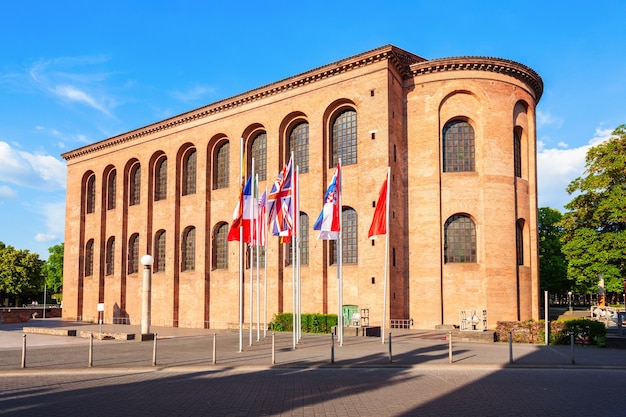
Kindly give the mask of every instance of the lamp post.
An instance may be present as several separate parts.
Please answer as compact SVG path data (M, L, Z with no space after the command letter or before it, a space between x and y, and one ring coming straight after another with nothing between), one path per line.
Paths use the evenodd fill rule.
M142 341L147 340L152 340L154 335L150 333L151 311L151 270L154 260L152 256L148 254L141 257L141 263L144 267L143 274L142 299L142 316L141 327Z
M572 292L570 291L568 291L568 297L569 311L572 311Z

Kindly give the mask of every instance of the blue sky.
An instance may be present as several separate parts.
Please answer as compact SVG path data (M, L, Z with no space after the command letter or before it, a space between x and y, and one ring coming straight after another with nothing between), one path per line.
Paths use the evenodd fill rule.
M240 1L235 3L204 1L71 1L26 0L0 3L0 213L0 242L48 257L48 247L63 241L66 169L62 153L207 104L389 43L428 59L473 55L512 59L533 68L544 78L545 90L537 110L538 136L539 205L561 209L572 198L564 191L569 182L584 172L584 158L588 147L609 137L614 128L626 122L626 24L626 2L608 0L595 4L579 1L539 1L511 2L489 1L348 1L336 2Z

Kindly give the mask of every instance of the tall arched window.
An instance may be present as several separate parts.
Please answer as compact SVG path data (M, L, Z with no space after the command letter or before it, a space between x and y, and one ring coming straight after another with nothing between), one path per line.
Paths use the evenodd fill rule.
M165 272L166 264L166 234L165 229L157 232L155 239L155 255L153 271L155 272Z
M183 179L182 195L186 195L195 194L196 190L196 182L197 160L197 154L195 149L191 149L188 153L184 158L183 169L184 174Z
M300 265L307 265L309 262L309 219L307 213L300 212L299 221L299 225L298 229L299 231L300 253ZM286 253L285 255L286 265L291 265L293 261L292 258L292 244L288 243L285 247Z
M167 196L167 157L163 155L157 161L155 165L155 177L154 200L156 201L165 200Z
M290 132L286 160L290 159L289 158L292 151L294 154L294 166L299 166L299 173L307 173L309 170L309 124L306 122L301 122L294 127Z
M342 212L341 226L342 228L342 263L358 263L358 250L357 229L358 231L357 215L356 211L350 207L343 207ZM330 264L337 264L337 241L330 241Z
M333 167L337 165L339 158L341 158L342 165L357 164L357 114L355 110L350 109L342 112L335 118L332 124L332 142L331 146L332 158L332 163L329 167Z
M472 127L468 122L459 120L453 120L445 125L443 131L443 172L471 172L475 170L475 146L474 131Z
M139 267L138 269L139 261L139 234L135 233L130 237L128 247L128 274L138 273Z
M114 169L110 171L108 176L107 191L107 209L110 210L115 209L116 205L116 170Z
M520 218L516 223L516 259L518 265L524 265L524 245L523 236L524 220Z
M89 175L86 185L85 195L86 213L94 213L95 209L96 193L95 174Z
M224 223L220 223L215 227L213 236L212 249L212 269L228 269L228 243L227 239L228 231L228 224Z
M129 192L129 206L140 204L141 179L141 175L140 166L139 162L134 163L130 169Z
M182 261L181 270L184 271L191 271L195 269L195 231L196 231L194 227L189 227L183 232L182 243L182 252L181 257Z
M444 263L473 263L477 262L476 251L476 231L474 222L469 216L457 214L448 218L444 226L445 241L444 244Z
M254 158L255 162L255 174L258 174L259 181L263 181L266 180L266 133L262 132L257 135L253 141L251 145L251 158Z
M214 189L227 188L229 185L229 170L230 150L230 146L229 142L224 142L218 149L215 155L215 160L213 166Z
M514 176L522 178L522 168L521 153L522 155L521 146L521 133L522 135L521 127L515 127L514 132Z
M115 237L112 236L108 239L106 247L105 262L105 275L114 275L115 251Z
M93 276L94 250L94 240L90 239L87 243L85 249L85 263L84 272L85 276Z

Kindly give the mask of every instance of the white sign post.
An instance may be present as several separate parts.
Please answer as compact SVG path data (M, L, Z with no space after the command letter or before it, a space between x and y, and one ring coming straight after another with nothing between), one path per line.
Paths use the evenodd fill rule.
M98 303L97 309L98 313L100 329L100 333L102 333L102 327L103 317L105 306L104 308L104 303Z

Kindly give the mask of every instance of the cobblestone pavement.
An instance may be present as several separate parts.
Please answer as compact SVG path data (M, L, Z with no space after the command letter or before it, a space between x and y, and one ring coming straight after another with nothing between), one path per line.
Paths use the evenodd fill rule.
M452 342L452 363L447 339L439 332L415 331L393 334L390 354L389 343L382 344L380 338L361 337L347 331L342 347L328 335L304 335L294 350L292 334L253 335L251 346L248 332L243 333L243 349L239 351L239 333L196 329L153 329L157 334L157 342L126 341L94 339L90 355L90 340L86 338L27 334L25 368L21 368L23 335L20 326L0 328L0 416L56 415L75 416L177 415L239 416L385 416L626 416L623 393L626 382L626 351L617 349L571 348L567 346L542 346ZM97 334L98 326L75 325ZM46 322L47 326L72 324ZM128 331L133 326L120 326Z

